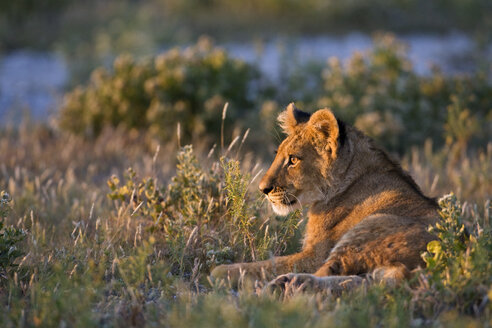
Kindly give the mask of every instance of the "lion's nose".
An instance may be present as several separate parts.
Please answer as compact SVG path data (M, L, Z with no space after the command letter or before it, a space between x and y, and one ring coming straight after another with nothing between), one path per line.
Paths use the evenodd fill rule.
M273 187L269 186L265 186L260 184L260 187L259 185L261 192L262 192L266 195L270 193L273 189Z
M269 178L268 171L267 173L261 180L259 184L259 187L260 191L267 195L274 189L274 184L273 179Z

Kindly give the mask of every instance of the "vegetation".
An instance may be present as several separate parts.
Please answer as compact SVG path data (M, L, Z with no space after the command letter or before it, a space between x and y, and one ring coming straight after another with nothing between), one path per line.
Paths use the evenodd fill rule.
M85 88L77 88L67 95L60 120L61 126L75 133L90 136L96 136L100 134L105 125L122 126L127 129L144 129L155 135L159 135L165 140L170 140L176 136L175 126L180 123L182 136L188 141L192 135L196 138L215 132L217 137L220 132L219 117L226 99L234 106L245 110L251 107L250 88L257 78L256 70L243 62L229 57L224 50L213 47L207 38L202 38L197 44L182 51L177 48L155 58L138 63L130 56L124 55L117 58L114 63L114 68L111 73L102 68L94 71L89 85ZM237 115L232 111L232 118L237 120Z
M301 108L331 108L337 116L354 125L393 151L403 154L410 145L422 145L426 139L431 138L437 147L454 145L456 154L466 153L466 146L476 147L491 139L492 110L492 85L488 74L480 72L470 76L445 76L437 68L431 76L421 76L415 73L408 59L406 46L389 33L375 36L373 48L364 54L356 52L344 66L337 58L331 58L325 68L310 71L303 66L287 70L285 80L285 88L276 88L259 76L258 70L239 60L231 59L224 50L214 47L208 39L202 39L195 45L183 50L174 49L152 59L139 62L129 56L122 56L116 59L111 72L101 68L95 71L88 86L76 88L68 94L61 110L60 126L73 133L96 137L106 125L128 129L144 129L166 141L172 140L176 135L176 126L180 122L181 136L187 141L210 136L210 140L217 140L220 134L220 114L226 101L231 103L228 115L236 125L240 117L242 124L255 129L259 142L274 137L275 119L283 104L296 100ZM299 76L299 71L309 72Z
M8 227L4 228L4 219L8 213L9 209L9 204L11 201L9 194L3 191L0 194L0 283L4 282L5 279L8 279L8 276L13 269L18 265L15 263L16 259L24 254L17 248L17 244L24 239L25 233L22 229L18 229L13 227Z
M371 52L355 55L345 66L334 58L320 71L294 67L287 73L284 87L271 88L254 68L234 59L204 40L184 50L175 49L157 57L141 61L128 56L118 57L111 70L97 69L88 85L70 91L55 123L24 123L19 127L0 127L0 326L22 326L254 326L342 326L492 326L492 259L491 224L492 146L490 139L492 89L489 70L473 76L445 76L437 71L428 78L416 75L408 63L404 47L391 36L380 36ZM396 288L376 284L347 293L338 298L322 294L300 293L278 297L261 292L261 285L245 285L234 291L226 282L209 282L208 273L217 264L258 260L299 250L304 217L301 209L285 218L275 216L256 187L272 155L262 152L272 150L280 137L274 128L277 111L293 99L308 110L330 105L339 116L362 129L399 154L405 167L429 196L455 193L441 198L441 222L430 230L438 236L422 255L426 265L408 282Z
M450 143L457 142L463 146L473 139L481 145L484 139L489 141L492 136L486 127L491 122L490 111L492 104L492 85L485 74L467 77L446 77L436 69L430 77L422 77L413 72L412 66L406 56L405 45L399 42L391 35L380 35L375 39L374 48L367 54L355 54L344 68L337 58L332 58L323 73L323 89L317 103L318 108L329 107L341 116L379 141L384 142L388 148L403 151L406 145L421 144L429 137L440 147L446 138ZM486 134L481 136L481 130Z
M491 268L492 241L489 228L484 231L480 223L490 226L488 221L479 222L480 218L475 216L476 223L471 227L474 231L468 233L463 222L461 206L454 195L450 194L440 200L442 222L429 229L441 239L428 243L428 253L422 254L427 266L426 271L435 287L434 295L435 299L440 301L430 306L449 307L467 313L476 313L483 310L487 306L486 293L491 293L492 279L489 273Z
M159 146L149 135L134 135L117 130L108 130L93 140L65 135L56 130L33 126L25 126L18 130L3 130L0 148L0 184L12 194L11 210L2 213L6 225L25 230L27 238L13 242L25 254L14 262L0 288L0 302L6 310L0 312L2 326L57 326L61 324L76 326L162 325L169 326L325 326L331 324L342 326L371 326L489 325L491 319L491 280L490 205L488 188L477 190L462 189L461 199L479 198L479 202L460 205L453 195L442 199L442 223L433 230L442 240L430 244L424 257L428 265L414 280L396 289L376 285L344 295L338 299L325 295L297 294L284 298L261 294L252 287L244 286L236 293L224 284L210 285L207 278L210 268L220 263L267 258L272 255L291 253L300 247L301 213L297 212L286 218L275 217L254 186L263 164L257 165L245 146L237 158L240 142L212 152L195 152L190 145L178 151L175 172L168 164L173 150ZM480 172L457 165L452 175L461 179L444 179L438 183L428 182L427 172L446 177L446 169L438 166L440 154L424 155L417 151L404 160L426 191L436 195L461 188L455 182L476 180ZM489 168L485 170L485 184L490 185L490 148L487 159L480 155L468 155L467 160ZM133 169L125 170L131 164Z
M264 259L272 255L278 255L286 250L295 233L300 214L297 212L282 220L259 216L265 214L261 207L263 201L254 200L248 191L249 175L243 175L236 160L223 157L218 161L212 162L210 170L205 170L200 166L191 146L186 146L176 155L178 160L176 174L165 189L156 185L153 177L139 181L134 170L129 168L123 185L115 175L108 182L111 192L108 197L117 201L117 208L130 208L131 216L145 220L152 219L153 223L149 228L163 243L161 251L168 256L167 262L172 273L188 276L209 272L210 268L219 264Z

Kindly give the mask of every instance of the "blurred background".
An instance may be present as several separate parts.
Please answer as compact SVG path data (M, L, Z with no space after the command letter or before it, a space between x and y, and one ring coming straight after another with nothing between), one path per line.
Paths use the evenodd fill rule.
M410 145L421 144L429 137L440 146L451 140L484 145L490 137L491 108L492 4L489 0L355 0L351 1L295 0L146 0L46 0L42 1L18 0L0 2L0 118L3 124L16 124L28 117L36 121L56 120L56 125L75 134L95 137L107 126L144 129L164 139L171 139L178 123L182 125L183 138L217 137L223 105L230 102L228 119L263 131L271 139L276 113L291 101L309 111L328 105L340 116L382 142L391 150L400 153Z

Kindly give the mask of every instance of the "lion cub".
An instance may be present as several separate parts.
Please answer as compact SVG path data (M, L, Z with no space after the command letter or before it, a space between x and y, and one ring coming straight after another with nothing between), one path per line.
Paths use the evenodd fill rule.
M229 278L234 285L242 275L254 279L272 279L282 273L269 286L297 286L304 289L339 291L360 284L368 273L373 278L395 283L407 277L410 271L423 263L420 255L426 248L427 243L436 238L427 231L427 227L436 221L438 206L434 199L426 197L414 181L406 172L369 138L356 129L336 119L329 109L319 110L311 115L299 110L291 103L277 119L287 136L279 147L275 159L260 183L259 188L266 196L276 213L283 215L304 205L310 206L302 251L292 255L276 257L266 261L217 266L211 273L213 278Z

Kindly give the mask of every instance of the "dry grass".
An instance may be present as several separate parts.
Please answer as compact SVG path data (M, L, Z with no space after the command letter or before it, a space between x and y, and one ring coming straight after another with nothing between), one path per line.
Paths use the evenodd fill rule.
M433 151L429 143L423 150L414 150L402 161L426 192L436 196L453 191L466 203L460 215L478 243L471 241L451 259L464 265L449 272L430 268L422 273L419 280L397 289L376 286L336 298L324 295L299 294L282 299L267 295L258 295L247 285L236 293L222 283L211 287L207 279L210 268L219 263L266 258L270 255L293 252L299 247L300 212L285 219L276 218L256 190L257 176L266 165L237 140L229 149L210 151L197 144L194 151L181 151L178 156L176 143L162 144L144 134L107 130L97 139L90 141L67 135L47 126L26 124L18 129L3 129L0 133L0 188L13 196L12 211L6 215L5 222L28 232L25 240L17 246L25 253L15 261L19 265L0 281L0 301L4 310L0 315L1 326L214 326L381 326L459 326L466 324L487 326L491 324L490 279L486 273L491 268L490 245L485 242L490 226L491 146L454 162L450 160L452 151ZM446 286L436 284L443 274L458 275ZM120 179L119 183L111 189L105 183L114 175ZM128 167L132 167L136 175L124 177Z

